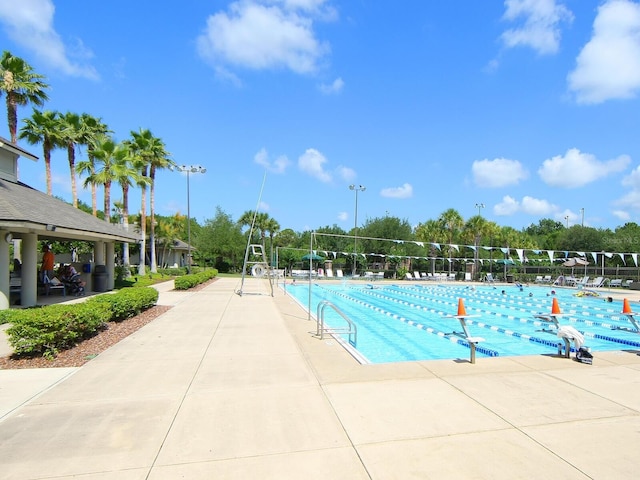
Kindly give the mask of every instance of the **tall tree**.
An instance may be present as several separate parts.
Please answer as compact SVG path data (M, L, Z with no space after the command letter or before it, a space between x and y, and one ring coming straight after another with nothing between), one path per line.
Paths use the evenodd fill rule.
M83 124L81 116L72 112L68 112L58 116L59 133L61 144L65 144L67 151L71 179L72 199L73 206L77 209L78 205L76 179L76 167L75 163L76 147L83 142L86 136L85 128Z
M452 245L455 238L462 228L464 224L464 219L457 210L451 208L443 212L438 219L438 221L443 229L446 233L448 241L449 263L449 273L451 273L452 267L452 251L454 248Z
M431 260L431 274L435 273L435 264L439 249L442 248L438 245L446 238L441 224L435 220L427 220L427 221L418 225L415 230L416 238L420 241L425 242L429 242L429 256Z
M94 153L97 163L96 168L93 174L88 176L84 184L93 183L103 185L104 189L104 205L105 221L110 222L111 202L111 186L113 181L117 181L117 177L116 172L118 163L122 163L129 153L123 145L117 143L110 137L105 136L97 139L94 145Z
M475 215L467 220L463 227L463 236L467 239L472 241L474 246L474 266L475 274L479 273L478 265L480 241L486 233L488 229L488 221L480 215Z
M55 148L62 146L60 134L59 113L54 111L40 111L34 108L32 118L28 118L23 121L24 124L20 131L19 139L24 139L30 144L35 145L41 143L43 146L43 153L45 165L47 194L52 196L51 161L51 151Z
M169 155L162 140L154 136L149 129L141 129L137 132L131 130L131 135L132 139L127 142L136 165L139 169L142 176L150 178L151 196L151 220L150 229L151 235L150 240L151 254L150 259L152 271L157 270L155 255L155 242L154 238L155 228L154 196L155 192L154 185L155 171L159 168L167 168L173 164L169 158ZM142 185L141 210L142 240L141 248L144 253L141 257L139 269L139 274L143 275L145 271L146 239L146 186Z
M78 163L76 167L77 173L81 174L85 174L89 176L93 174L95 170L95 165L93 152L94 148L94 144L97 139L108 134L113 133L101 119L85 113L81 114L81 121L83 126L84 136L81 144L87 147L87 160ZM92 199L92 208L93 216L97 216L97 189L95 183L90 183Z
M161 139L155 137L147 130L149 137L148 149L149 157L150 213L151 220L150 227L150 245L151 249L150 256L151 262L150 269L152 273L157 273L157 267L155 247L155 227L156 223L155 218L155 184L156 172L163 169L175 167L175 163L170 158L170 153L166 151L164 143Z
M114 155L113 178L122 188L122 215L124 228L128 231L129 209L129 190L132 185L139 185L150 180L146 177L142 177L137 167L133 164L127 144L122 143L116 146L116 151ZM130 274L129 244L126 241L123 245L123 264L125 268L125 275L127 278Z
M17 142L17 110L18 106L25 106L31 104L41 107L48 98L46 91L50 86L43 81L45 77L34 72L32 67L25 61L22 58L13 56L10 52L4 51L0 60L0 96L3 92L6 96L8 124L12 144Z

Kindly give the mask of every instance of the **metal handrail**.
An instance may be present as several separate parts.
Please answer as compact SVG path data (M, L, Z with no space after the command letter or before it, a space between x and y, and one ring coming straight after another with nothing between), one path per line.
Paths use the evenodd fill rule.
M337 306L327 300L323 300L318 304L316 317L317 321L317 330L316 335L319 335L322 340L325 333L332 334L349 334L348 340L351 345L355 347L357 343L357 327L354 322L349 319ZM349 327L326 327L324 321L324 311L326 307L330 307L340 315L347 323Z

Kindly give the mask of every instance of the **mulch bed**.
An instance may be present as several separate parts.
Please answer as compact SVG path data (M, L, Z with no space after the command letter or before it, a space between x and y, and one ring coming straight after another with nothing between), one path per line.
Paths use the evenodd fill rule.
M172 308L171 306L157 305L136 316L120 322L108 322L105 329L98 332L92 337L83 341L74 347L60 352L55 358L51 359L40 357L21 358L10 356L0 358L0 369L52 368L67 367L80 367L107 349L141 328ZM196 292L205 288L216 280L215 278L186 291L190 292Z

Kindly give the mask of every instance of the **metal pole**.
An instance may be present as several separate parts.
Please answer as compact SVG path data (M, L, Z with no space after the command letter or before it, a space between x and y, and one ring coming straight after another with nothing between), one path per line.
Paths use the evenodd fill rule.
M187 177L187 214L188 226L187 224L188 232L188 243L187 248L188 252L187 263L187 273L190 274L191 272L191 247L190 202L190 173L206 173L206 168L199 166L189 166L184 165L176 167L178 171L186 173Z
M355 214L354 219L355 217L354 224L354 257L353 270L352 274L355 276L357 269L357 232L358 234L357 227L357 223L358 201L358 188L355 191Z
M187 173L187 202L188 224L188 245L187 268L187 273L190 274L191 272L191 235L190 222L190 171L188 168Z
M355 213L354 218L355 216L354 223L354 254L352 274L354 277L356 273L357 261L357 237L358 229L357 225L358 225L357 221L358 209L358 191L365 191L367 188L362 185L355 186L357 185L351 184L348 189L355 191Z

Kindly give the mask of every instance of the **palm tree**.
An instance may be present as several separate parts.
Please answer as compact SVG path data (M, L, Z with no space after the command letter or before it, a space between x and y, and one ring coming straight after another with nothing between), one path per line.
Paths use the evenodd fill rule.
M162 144L162 151L166 154L164 150L164 144L153 136L149 130L140 128L138 132L131 131L131 139L126 141L135 166L138 168L142 177L149 177L149 170L153 161L153 157L158 151L158 146ZM141 250L139 268L139 275L144 275L146 271L146 220L146 204L147 192L146 183L140 186L142 191L141 200L141 211L140 215L141 235ZM152 252L156 251L152 241Z
M66 146L69 165L71 178L72 200L74 208L78 207L76 180L75 152L76 146L84 142L87 135L85 129L81 116L75 113L68 112L58 117L60 139Z
M416 226L416 238L420 241L430 243L429 254L431 258L431 274L435 273L435 264L438 250L440 249L436 245L440 243L443 237L443 231L441 225L435 220L429 220Z
M479 272L478 265L479 254L478 250L481 238L489 231L488 221L479 214L468 219L463 228L463 233L467 238L472 240L474 245L474 265L475 273Z
M113 133L100 119L85 113L81 114L81 122L83 126L84 135L80 144L87 146L87 160L78 163L76 169L78 174L86 174L89 176L93 174L95 170L93 150L93 146L95 139L108 134ZM90 183L92 195L92 210L93 216L97 216L97 191L95 183Z
M253 225L255 230L259 231L260 239L260 243L263 249L263 252L266 256L266 249L265 244L266 232L268 231L269 227L270 218L268 214L263 212L245 211L240 217L237 222L240 226L249 226ZM261 260L266 262L266 257Z
M133 164L127 144L122 143L116 146L117 151L114 156L113 175L113 180L120 184L122 191L122 217L125 230L128 230L129 210L129 203L128 196L130 187L134 185L139 185L143 183L148 183L149 179L141 176L139 169ZM130 266L129 245L126 241L123 245L123 261L125 277L129 277L130 273L129 264Z
M52 195L51 162L51 151L55 148L62 146L59 128L59 113L55 111L40 111L34 108L32 117L24 120L24 124L20 131L19 139L26 139L29 144L34 145L42 142L46 174L46 186L48 195Z
M158 223L159 234L157 238L162 245L161 265L164 265L167 252L167 247L171 246L183 229L186 219L186 215L180 215L179 212L169 218L165 218Z
M151 262L150 269L152 273L157 273L157 265L155 247L155 182L156 171L167 168L172 169L176 164L169 157L170 153L166 151L164 143L158 138L152 136L150 131L146 130L149 134L149 162L150 195L150 214L151 218L150 229L150 256Z
M117 177L116 173L117 165L125 160L128 153L127 149L122 145L117 143L110 137L105 136L95 140L94 147L94 155L98 163L97 167L93 174L89 175L85 181L85 186L92 183L104 185L104 209L105 221L110 222L111 200L111 187L112 183Z
M448 248L449 254L449 274L451 274L452 268L451 253L453 248L452 245L456 234L460 231L464 224L464 220L457 210L450 208L441 214L438 220L443 230L447 233L449 246Z
M13 56L10 52L4 51L0 60L0 95L4 92L6 96L8 123L12 143L16 143L17 139L17 107L32 104L41 107L48 98L45 90L49 88L48 84L44 83L44 76L34 73L33 68L21 58Z
M273 218L268 217L264 225L265 229L269 236L270 240L270 258L269 265L274 266L275 268L273 252L274 238L280 230L280 224Z

